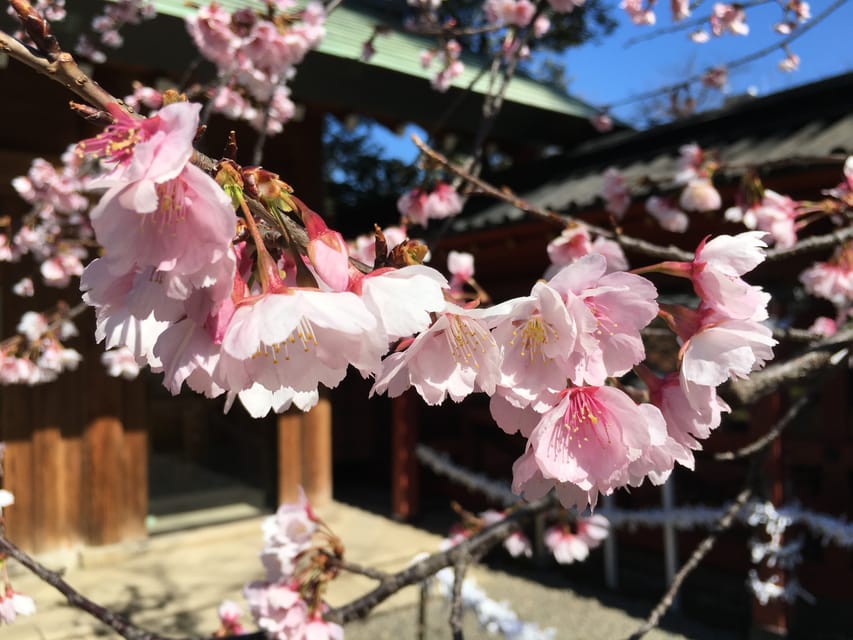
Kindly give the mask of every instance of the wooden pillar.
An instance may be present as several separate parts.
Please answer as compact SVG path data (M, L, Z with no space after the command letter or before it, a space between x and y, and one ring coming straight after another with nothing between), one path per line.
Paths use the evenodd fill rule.
M313 506L321 507L330 503L332 499L332 413L331 404L328 397L321 395L318 405L302 416L302 481L306 495Z
M321 507L332 501L332 412L331 403L326 395L321 395L318 405L305 414L295 408L278 417L278 503L296 502L300 485L303 489L312 506Z
M279 504L296 502L298 498L298 488L301 483L302 474L301 463L301 427L302 419L301 412L297 409L292 409L278 416L277 420L278 450L278 490L277 495Z
M391 400L391 462L392 516L404 520L410 520L419 513L419 468L415 453L415 449L418 439L417 400L411 390Z

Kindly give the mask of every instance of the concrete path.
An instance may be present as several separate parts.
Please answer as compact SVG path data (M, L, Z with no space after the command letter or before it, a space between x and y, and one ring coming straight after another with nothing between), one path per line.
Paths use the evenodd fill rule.
M246 582L263 577L257 555L261 542L260 517L246 521L157 536L141 544L82 550L76 554L76 564L65 571L64 578L88 597L129 617L135 624L152 631L175 637L210 634L217 628L216 607L225 598L244 604L240 590ZM597 599L494 570L476 568L472 575L495 600L509 600L521 618L556 630L555 639L611 640L626 637L640 622L619 608L606 606ZM437 550L441 537L339 502L319 511L330 527L344 539L348 560L388 571L404 568L416 554ZM68 606L59 594L30 575L15 571L12 580L18 590L35 597L39 611L32 617L19 619L14 625L0 628L1 640L96 640L119 637L85 614ZM410 586L383 603L368 620L346 626L347 640L414 639L418 589ZM327 599L332 606L343 604L368 591L375 584L367 578L346 574L332 582ZM429 602L429 638L449 638L446 606L437 595ZM734 636L684 624L681 633L657 630L647 636L652 640L683 638L722 639ZM496 638L479 627L473 614L466 617L467 638ZM52 568L59 569L58 560L49 561Z

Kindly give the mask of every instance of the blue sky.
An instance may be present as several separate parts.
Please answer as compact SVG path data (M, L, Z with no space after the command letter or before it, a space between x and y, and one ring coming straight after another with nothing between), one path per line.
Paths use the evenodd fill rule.
M723 35L700 45L688 39L689 29L625 47L630 39L671 25L667 2L657 2L657 27L639 27L631 24L623 10L614 7L612 14L619 22L619 27L599 44L592 43L567 51L562 57L566 65L572 95L596 105L616 102L655 88L676 83L688 73L699 73L708 67L728 62L780 41L782 37L771 28L783 16L778 4L773 3L746 9L746 20L750 27L749 36ZM853 1L847 3L790 45L790 49L801 58L800 68L792 73L781 72L776 65L785 55L779 50L730 73L726 94L737 95L752 90L761 96L853 70L853 47L850 40L853 27ZM388 154L412 161L417 152L408 135L413 131L423 134L409 126L400 137L377 126L374 139L387 148ZM614 110L614 114L635 125L638 105L634 103ZM812 16L818 16L833 0L816 0L810 4ZM705 0L692 17L699 17L710 12L713 0Z
M656 27L633 26L621 10L614 12L620 23L616 31L600 44L590 44L569 51L563 55L571 81L570 90L573 95L596 104L617 101L647 90L676 82L688 72L697 73L708 67L735 59L780 41L782 37L772 30L772 25L781 18L782 12L776 3L746 9L746 21L750 26L750 34L746 36L723 35L700 45L689 40L686 32L678 32L627 47L625 43L632 37L652 32ZM776 67L785 54L778 50L731 73L729 91L733 94L745 93L750 86L763 95L853 70L853 48L850 43L853 26L853 1L847 3L790 45L791 50L801 57L800 69L792 73L784 73ZM657 6L657 28L672 25L667 2L659 2ZM811 14L816 17L832 0L815 0L811 5ZM705 0L700 8L694 11L694 18L707 14L713 2ZM629 119L633 112L631 107L618 109L615 113Z

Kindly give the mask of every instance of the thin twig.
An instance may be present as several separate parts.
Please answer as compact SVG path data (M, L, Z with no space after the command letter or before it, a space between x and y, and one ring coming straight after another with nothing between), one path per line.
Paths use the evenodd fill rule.
M708 22L713 14L705 14L705 15L694 17L688 20L682 20L666 27L661 27L654 30L628 39L624 44L624 48L628 48L638 43L654 39L662 36L700 26ZM769 3L772 0L751 0L751 1L739 3L740 8L745 9Z
M848 354L850 345L853 340L853 327L847 327L834 335L812 344L807 351L784 362L771 364L760 371L754 372L747 378L731 382L725 387L725 392L732 395L740 404L749 404L775 390L781 386L795 380L801 381L819 373L829 365L834 365L844 361Z
M449 621L453 640L463 640L463 631L462 627L463 617L463 604L462 591L467 565L464 561L457 561L454 565L454 579L451 597L451 609Z
M847 0L836 0L810 21L796 29L789 35L773 44L736 59L723 65L727 70L738 68L763 57L777 50L784 50L791 43L806 33L829 16L833 12L845 4ZM610 109L655 97L675 92L703 79L705 72L688 77L676 83L630 96L624 99L609 103L601 109Z
M684 580L713 548L720 534L724 532L730 528L739 512L752 495L752 491L749 487L741 491L710 533L697 547L689 558L674 577L669 588L651 612L645 622L630 636L628 640L638 640L657 625L664 614L668 611Z
M46 568L10 542L4 537L0 535L0 551L14 559L43 581L63 594L70 605L86 612L108 626L121 636L129 640L173 640L168 637L144 630L134 625L123 617L88 599L73 588L57 573Z
M674 246L661 246L640 239L622 235L617 236L610 230L587 223L567 215L563 216L549 210L538 207L520 197L507 187L498 188L485 181L463 168L447 159L444 155L430 147L413 133L412 138L415 145L426 155L444 166L450 171L475 187L479 193L490 196L507 203L530 215L537 217L561 228L565 228L574 224L582 224L590 231L604 237L614 239L626 249L658 259L667 260L692 261L695 254L680 249Z
M40 73L61 84L82 99L101 110L106 110L108 105L122 102L103 89L94 81L81 71L71 55L66 52L61 52L52 59L41 53L41 55L8 34L0 31L0 51Z
M558 503L552 494L539 500L523 505L506 518L486 528L459 544L447 550L433 554L390 576L370 592L347 604L329 611L326 618L334 622L343 623L363 617L379 604L402 588L422 581L445 567L453 565L460 561L471 562L475 553L482 553L498 544L524 522L530 519L538 512L552 508Z
M811 393L807 393L802 396L791 406L783 417L775 424L773 428L760 438L749 444L739 449L735 450L717 453L713 455L713 460L718 461L730 461L745 458L765 448L780 436L783 431L794 421L804 407L808 404L811 397Z
M382 581L388 579L390 574L386 572L368 567L355 563L335 558L331 558L334 562L336 566L342 570L367 577L378 581Z

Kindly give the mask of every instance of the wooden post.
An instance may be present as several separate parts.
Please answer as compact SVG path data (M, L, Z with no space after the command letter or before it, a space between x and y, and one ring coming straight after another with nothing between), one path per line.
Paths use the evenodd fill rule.
M414 450L418 439L417 405L412 395L412 391L408 391L400 396L391 400L391 459L392 515L400 520L410 520L419 513L419 469Z
M277 420L278 442L278 504L297 502L298 497L298 488L302 482L301 451L301 433L302 415L298 409L292 409L278 416Z
M315 407L302 416L302 481L305 492L312 505L316 507L322 507L330 503L332 499L332 413L331 404L327 396L321 395L319 402Z

